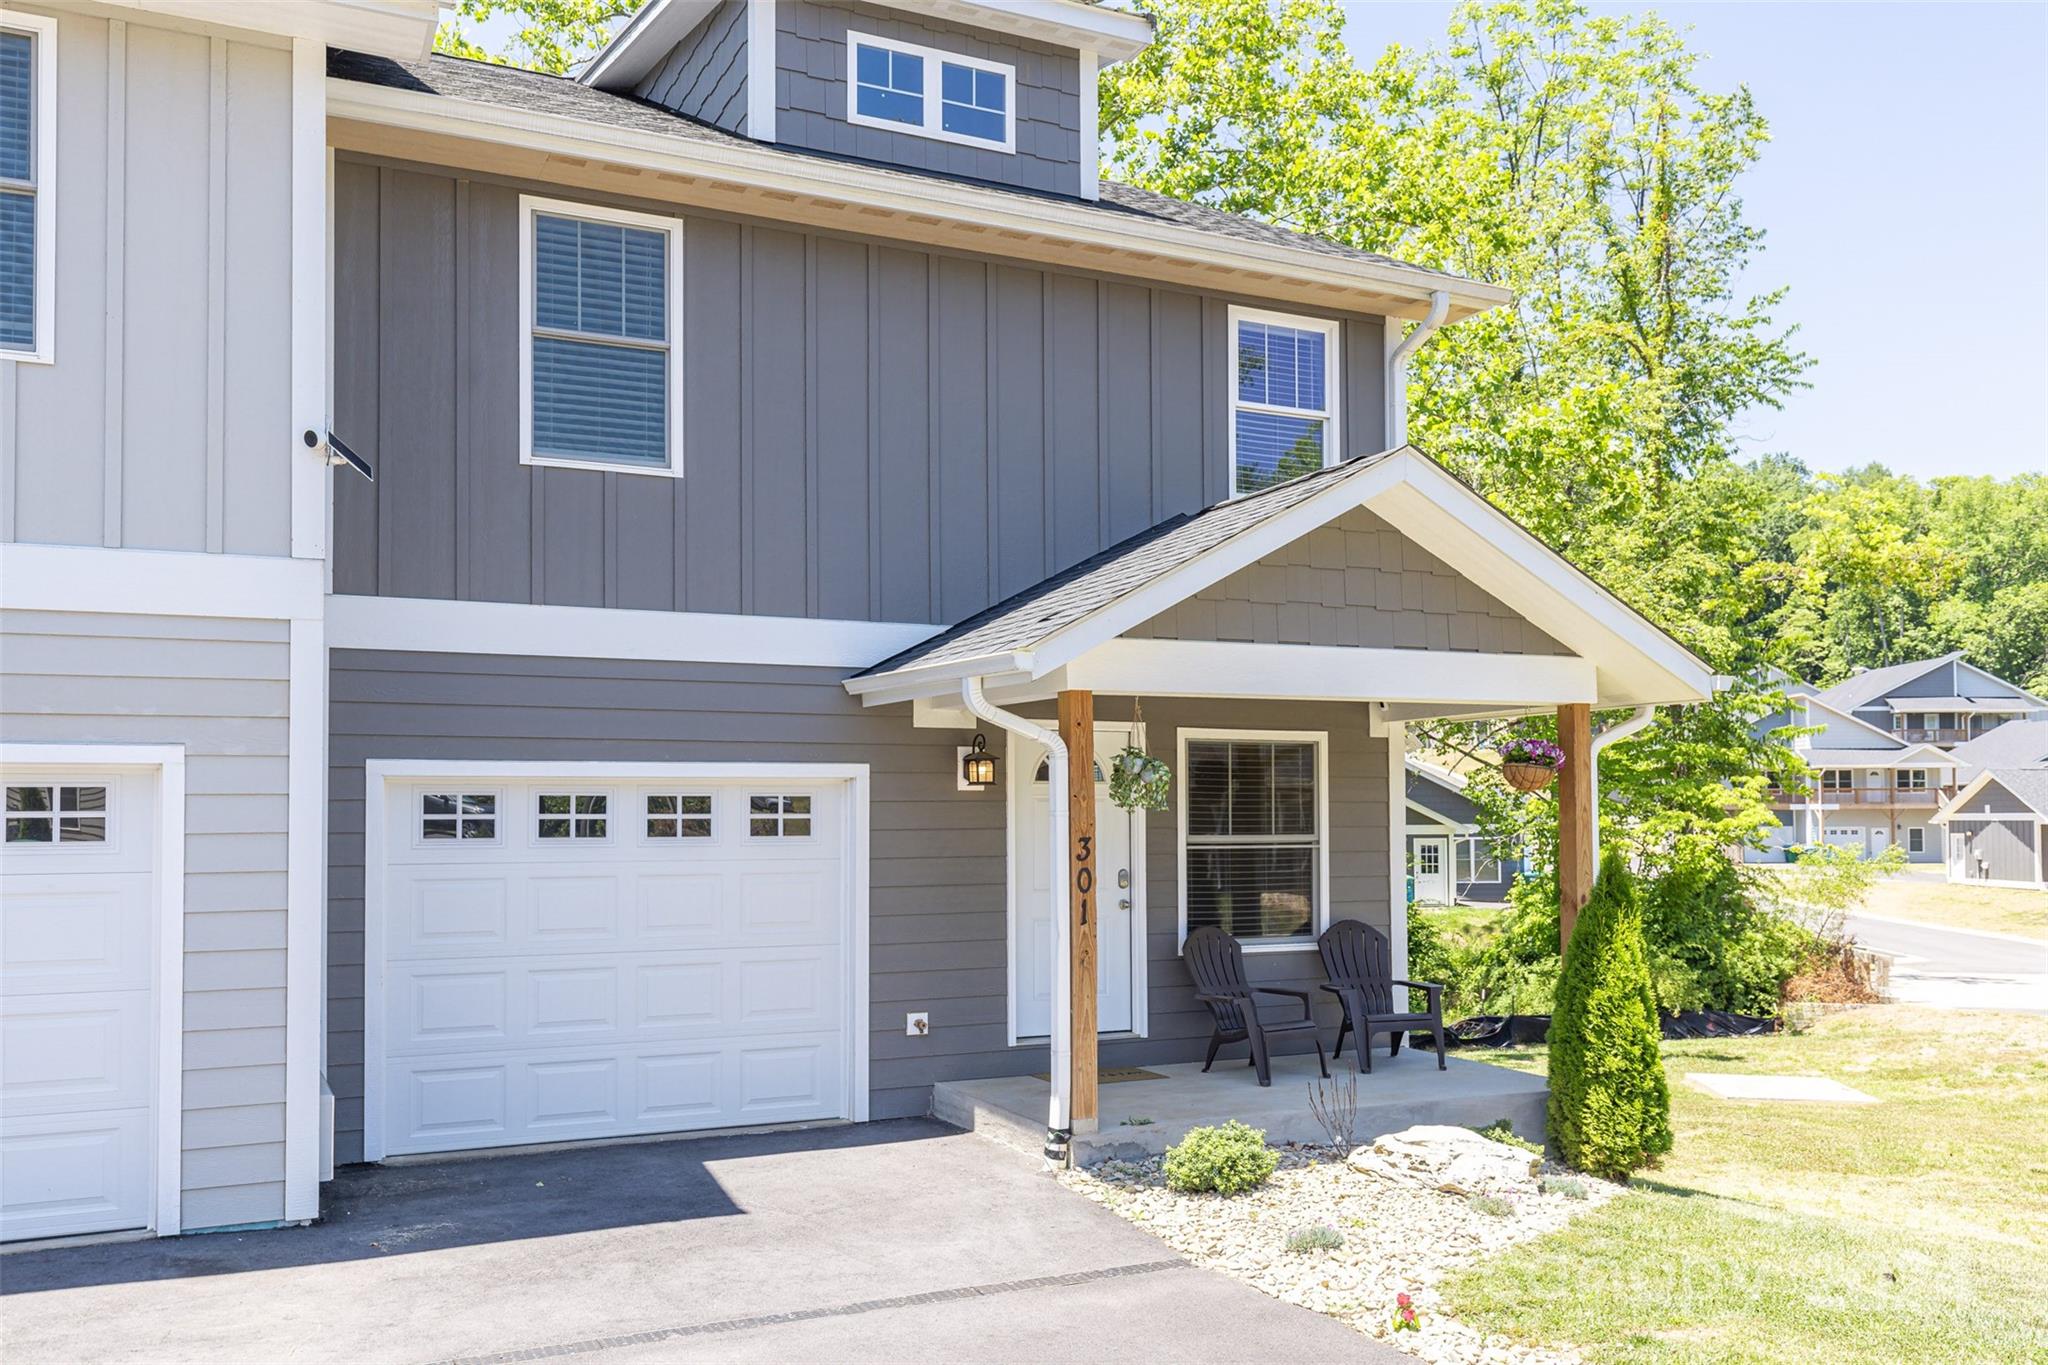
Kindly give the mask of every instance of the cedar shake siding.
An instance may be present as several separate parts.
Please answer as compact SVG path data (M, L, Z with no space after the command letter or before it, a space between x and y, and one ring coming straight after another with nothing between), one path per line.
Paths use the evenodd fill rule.
M329 1080L337 1097L337 1161L359 1161L362 1149L364 764L371 759L805 762L866 763L871 768L870 977L871 1114L876 1118L923 1114L934 1080L1042 1072L1049 1063L1043 1045L1007 1046L1008 943L1004 788L958 792L956 749L968 733L913 727L908 705L869 709L844 693L840 670L336 650L332 658L330 774ZM1318 730L1329 733L1330 901L1333 913L1388 927L1386 741L1370 736L1363 705L1157 700L1145 706L1150 745L1174 753L1180 726ZM1179 960L1177 811L1169 808L1146 822L1150 1037L1103 1043L1103 1066L1199 1060L1210 1025ZM1320 977L1312 951L1252 956L1255 978L1307 989ZM906 1010L929 1010L935 1027L928 1038L904 1036ZM1129 719L1128 701L1103 697L1100 719ZM1001 754L1004 735L988 736Z
M747 41L746 0L726 0L667 56L633 91L638 97L742 135L747 134Z
M1227 317L1232 298L682 212L682 478L522 465L519 460L519 192L552 189L342 157L335 173L335 431L377 467L377 481L335 480L334 589L337 593L937 623L957 621L1155 523L1228 497ZM1382 319L1344 315L1338 425L1346 456L1378 451L1384 432Z

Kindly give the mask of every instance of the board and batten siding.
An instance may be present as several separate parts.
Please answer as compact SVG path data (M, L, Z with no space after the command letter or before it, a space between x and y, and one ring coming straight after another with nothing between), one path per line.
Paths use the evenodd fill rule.
M280 555L289 553L291 521L290 53L287 49L70 12L58 14L56 262L54 364L0 361L0 541Z
M275 1221L284 1215L286 1049L288 622L8 610L0 615L0 662L7 674L0 695L0 737L12 742L182 744L186 750L182 1221L187 1230Z
M2037 847L2039 828L2031 813L2024 817L1954 822L1951 828L1961 832L1966 879L2008 882L2031 882L2043 879L2043 867Z
M518 460L518 194L549 188L340 157L335 188L335 431L376 465L377 482L335 480L334 589L340 593L895 621L956 621L1158 521L1227 497L1227 313L1237 299L683 212L682 478L525 466ZM1382 319L1345 317L1340 435L1347 455L1379 450L1384 429ZM606 200L660 214L673 206Z
M1561 644L1379 517L1361 507L1228 576L1125 633L1140 638L1558 655L1570 653Z
M1008 972L1004 792L957 790L957 750L967 733L913 727L907 706L866 709L844 692L838 670L335 650L331 673L328 1078L337 1098L337 1161L358 1161L362 1153L365 763L372 760L828 762L866 764L871 770L870 1012L871 1113L878 1118L925 1113L934 1080L1036 1072L1048 1065L1044 1046L1007 1046ZM1386 741L1370 737L1363 705L1160 701L1146 707L1149 736L1159 752L1172 752L1178 726L1328 730L1331 756L1331 894L1336 913L1388 925ZM1209 1031L1179 958L1177 817L1169 809L1147 823L1151 1037L1104 1044L1104 1066L1198 1059ZM1276 984L1315 979L1313 952L1255 956L1253 974ZM911 1010L929 1010L934 1030L925 1038L905 1037L903 1016ZM1121 699L1103 699L1103 719L1126 718Z

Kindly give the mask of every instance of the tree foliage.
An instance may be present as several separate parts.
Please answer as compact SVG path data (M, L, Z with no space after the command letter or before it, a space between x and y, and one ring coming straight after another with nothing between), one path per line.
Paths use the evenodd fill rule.
M1587 906L1580 914L1565 957L1548 1036L1548 1133L1567 1162L1580 1171L1620 1179L1670 1150L1669 1093L1661 1059L1659 1018L1652 994L1636 888L1620 855L1610 853L1603 863Z
M596 55L616 29L647 0L455 0L452 15L437 28L435 49L449 55L565 75ZM502 15L517 15L521 25L500 51L489 51L474 41L472 26L486 23Z

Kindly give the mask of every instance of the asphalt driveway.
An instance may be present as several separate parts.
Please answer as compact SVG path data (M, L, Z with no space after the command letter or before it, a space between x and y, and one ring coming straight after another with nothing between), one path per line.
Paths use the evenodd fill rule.
M697 1360L1041 1361L1048 1358L1199 1361L1292 1360L1399 1362L1408 1359L1328 1320L1186 1263L1148 1234L1064 1189L1003 1148L929 1120L910 1120L803 1132L621 1146L346 1172L330 1187L325 1220L316 1227L17 1253L0 1258L0 1356L8 1361L421 1362L566 1359L618 1362Z

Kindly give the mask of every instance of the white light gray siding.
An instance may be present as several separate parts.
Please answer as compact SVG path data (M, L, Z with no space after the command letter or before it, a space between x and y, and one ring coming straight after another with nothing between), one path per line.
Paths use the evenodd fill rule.
M0 362L0 541L284 555L290 549L290 53L281 48L66 12L58 23L55 344L53 365Z
M1003 791L958 792L955 749L967 734L912 727L907 706L867 710L845 694L837 670L341 651L332 655L329 1080L337 1096L337 1160L361 1158L364 763L372 759L862 762L871 768L871 1101L876 1118L923 1113L934 1080L1034 1072L1047 1066L1045 1048L1006 1046L1006 877ZM1336 913L1388 924L1388 797L1384 741L1369 736L1364 706L1159 700L1145 709L1154 750L1172 754L1180 725L1326 730L1330 733L1331 900ZM1105 1066L1199 1058L1209 1027L1178 959L1177 817L1168 810L1147 823L1151 1037L1104 1045ZM1313 953L1254 957L1253 972L1279 983L1315 979ZM903 1035L906 1010L930 1010L935 1031L922 1039ZM1127 718L1122 700L1103 699L1103 719Z
M187 754L183 1083L184 1116L183 1221L187 1230L271 1221L283 1217L285 1078L288 623L277 621L10 611L0 614L0 659L6 674L0 693L0 737L17 742L180 743Z
M1140 638L1543 654L1569 653L1553 639L1372 512L1356 509L1126 632Z
M520 465L518 458L518 185L340 158L336 171L335 430L378 468L376 484L343 475L335 484L335 590L342 593L905 621L956 621L1150 525L1228 496L1226 297L685 213L682 479ZM1382 319L1344 317L1342 429L1348 455L1378 451L1383 439Z

